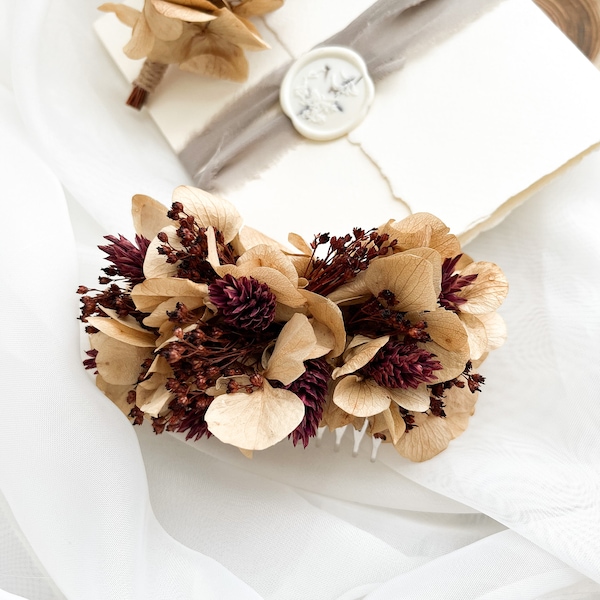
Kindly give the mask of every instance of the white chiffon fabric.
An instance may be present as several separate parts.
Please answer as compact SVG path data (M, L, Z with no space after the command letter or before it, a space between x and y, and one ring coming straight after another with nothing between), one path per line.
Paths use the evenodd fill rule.
M307 451L284 442L249 459L214 439L190 443L170 434L155 436L147 427L133 428L95 386L81 364L77 285L93 285L103 258L95 247L107 233L130 235L129 201L133 193L146 193L168 204L173 187L190 180L145 113L136 113L122 104L129 90L91 32L96 3L78 0L0 1L0 212L2 272L0 288L0 400L4 425L0 440L0 600L173 600L177 599L354 600L426 599L487 600L600 600L600 243L600 153L593 154L548 185L495 229L483 234L466 248L474 257L500 263L512 286L502 312L509 329L509 342L483 365L487 381L468 431L444 453L423 465L410 463L385 446L373 464L366 446L352 459L350 436L335 453L331 435ZM271 215L247 215L249 221L277 234L287 231L284 208ZM357 216L357 226L377 225L364 222L367 209Z

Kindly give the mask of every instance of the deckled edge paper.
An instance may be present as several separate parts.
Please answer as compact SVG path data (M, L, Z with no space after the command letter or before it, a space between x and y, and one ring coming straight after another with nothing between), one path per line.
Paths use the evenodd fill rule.
M378 85L374 107L359 128L337 142L302 142L278 161L218 190L240 206L255 226L276 207L285 210L285 219L273 219L274 238L292 223L298 233L310 237L318 229L342 233L356 225L375 226L391 218L401 218L410 212L428 211L438 215L465 241L495 224L552 176L600 144L600 74L531 1L505 0L465 28L409 61L403 70ZM291 56L282 43L286 38L284 23L298 30L318 16L290 1L284 5L286 19L274 20L280 27L272 33L262 22L259 27L273 49L250 55L250 80L242 85L199 77L173 69L148 103L148 111L176 152L215 115L215 111ZM98 19L96 31L126 78L133 81L140 68L139 61L128 60L121 51L131 32L111 14Z

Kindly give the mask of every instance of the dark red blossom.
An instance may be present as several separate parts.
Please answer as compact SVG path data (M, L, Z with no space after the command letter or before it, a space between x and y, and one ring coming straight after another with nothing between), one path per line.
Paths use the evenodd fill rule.
M253 331L261 331L267 328L273 321L275 316L276 298L267 284L262 283L251 277L243 277L236 278L229 274L224 277L213 282L209 287L209 295L211 300L223 315L223 321L232 326Z
M457 294L465 287L472 284L477 279L477 274L463 276L455 272L456 266L463 255L460 254L452 258L446 258L443 263L442 268L442 273L441 292L439 298L439 302L442 307L453 312L460 312L459 307L468 301Z
M106 260L112 263L112 266L102 269L109 277L119 276L125 278L132 286L144 281L143 264L150 241L144 237L136 234L134 243L128 240L124 236L120 235L117 237L110 235L104 237L111 243L98 247L107 254ZM110 280L100 281L105 284Z
M363 374L373 379L381 386L392 388L416 388L422 383L431 383L435 378L435 371L442 369L441 363L434 358L436 356L412 343L404 343L394 340L390 340L380 349L370 362L360 370Z
M92 370L97 368L96 362L96 358L99 351L93 349L85 351L86 355L90 357L90 358L84 360L83 363L86 370Z

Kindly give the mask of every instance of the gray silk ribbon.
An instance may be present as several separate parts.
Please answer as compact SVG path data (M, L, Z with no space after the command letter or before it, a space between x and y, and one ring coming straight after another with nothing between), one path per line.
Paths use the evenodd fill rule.
M244 169L246 177L254 175L265 167L282 151L291 147L303 139L279 107L279 95L281 83L294 60L290 60L264 78L216 116L204 130L193 137L179 154L180 159L199 187L206 190L213 190L216 177L227 168L241 161L247 163ZM408 56L413 55L424 47L430 47L445 35L449 35L477 17L483 10L495 5L500 0L378 0L345 28L317 46L346 46L359 53L365 61L374 83L403 67Z

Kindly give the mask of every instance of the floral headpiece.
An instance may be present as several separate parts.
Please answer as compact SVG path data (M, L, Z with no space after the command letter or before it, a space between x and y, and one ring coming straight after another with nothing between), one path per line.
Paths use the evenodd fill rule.
M496 264L474 261L461 252L459 241L438 218L422 212L368 231L358 228L341 238L319 233L310 244L294 233L289 236L293 251L243 224L235 206L191 186L175 188L171 210L149 197L137 194L132 200L136 242L109 235L103 249L110 264L99 279L104 290L79 289L83 304L81 317L92 340L86 367L96 370L96 385L138 425L149 418L157 434L167 430L186 433L188 440L212 435L248 454L271 446L287 437L306 446L321 427L333 430L350 425L379 441L392 443L401 455L418 462L434 457L466 429L484 378L475 372L490 351L500 346L506 337L505 325L496 311L508 292L507 280Z
M242 82L248 78L248 63L244 52L268 49L269 45L261 38L258 31L248 18L262 15L275 10L283 5L283 0L144 0L143 10L139 11L125 4L105 3L98 8L102 11L115 13L121 22L132 28L132 37L123 49L130 59L146 59L126 104L139 109L145 102L148 94L155 90L169 64L176 64L183 70L214 78Z

